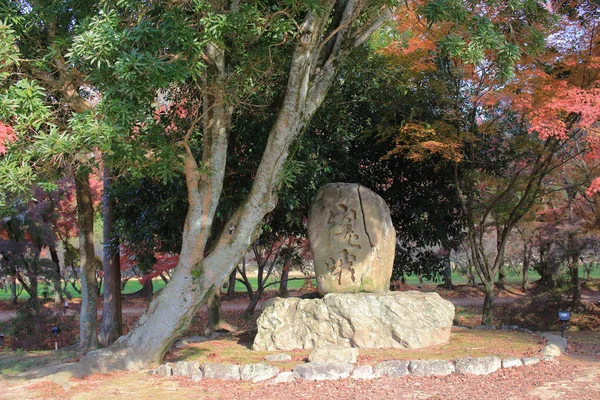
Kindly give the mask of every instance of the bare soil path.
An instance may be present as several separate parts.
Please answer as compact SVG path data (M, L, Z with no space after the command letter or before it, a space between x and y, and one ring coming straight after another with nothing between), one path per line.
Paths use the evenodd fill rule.
M466 297L450 297L446 298L456 306L464 307L475 306L482 306L484 298L480 297L464 296ZM247 306L247 302L243 301L238 301L232 302L224 301L222 305L223 311L241 311L245 310ZM145 311L146 307L133 306L124 306L122 312L124 316L139 316ZM514 303L523 298L525 295L512 295L509 297L496 297L494 301L497 304L509 304ZM18 311L13 310L0 310L0 322L5 322L15 317ZM600 301L600 293L585 293L581 296L583 301L596 303ZM77 308L72 308L67 310L67 315L74 315L78 312ZM264 300L261 300L258 304L256 309L259 310ZM102 310L98 309L98 316L102 316ZM203 308L200 312L206 314L206 308Z

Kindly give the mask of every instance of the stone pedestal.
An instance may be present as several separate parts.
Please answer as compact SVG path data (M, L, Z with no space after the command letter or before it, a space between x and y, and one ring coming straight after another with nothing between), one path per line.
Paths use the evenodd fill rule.
M339 345L360 348L419 348L448 342L454 317L454 307L451 302L443 299L436 293L412 292L391 292L375 294L367 293L329 293L322 299L276 298L270 300L263 305L263 311L257 322L258 332L253 345L254 350L282 350L309 349L332 345Z

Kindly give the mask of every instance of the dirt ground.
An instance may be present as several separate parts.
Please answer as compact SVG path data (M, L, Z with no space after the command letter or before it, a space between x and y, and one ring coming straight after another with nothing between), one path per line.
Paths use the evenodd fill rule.
M568 332L569 347L568 354L551 362L546 362L531 366L498 371L487 376L455 375L425 378L411 376L402 378L381 378L373 380L302 381L277 384L203 380L197 383L185 378L160 378L147 372L118 372L77 379L49 381L38 377L40 371L37 366L24 373L0 374L0 399L148 399L155 398L180 399L262 399L266 400L305 399L483 399L487 400L504 399L600 399L600 333L598 328L579 332ZM235 323L241 323L239 317L246 304L246 298L237 298L224 303L227 318ZM489 345L499 347L498 352L516 356L511 341L495 341L488 336ZM454 293L447 298L468 304L479 304L480 299L476 296ZM197 325L188 333L195 334L202 329L203 313L199 313ZM512 304L522 297L517 295L506 294L499 297ZM145 308L143 302L127 304L136 314ZM172 360L179 359L182 355L175 352L169 354ZM590 293L593 302L598 293ZM8 353L0 350L0 359ZM19 362L29 356L21 354ZM9 352L17 358L19 352ZM47 356L52 358L52 352L46 352Z

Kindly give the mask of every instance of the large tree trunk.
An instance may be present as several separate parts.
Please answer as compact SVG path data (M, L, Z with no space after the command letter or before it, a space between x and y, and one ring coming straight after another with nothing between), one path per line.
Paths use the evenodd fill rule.
M118 339L122 334L122 321L121 290L120 286L121 276L119 246L118 241L113 234L113 212L115 204L114 199L108 194L112 181L109 170L105 168L104 173L103 216L103 238L104 242L103 255L104 288L103 297L103 310L100 330L98 338L99 342L102 346L108 346Z
M579 276L579 266L578 257L574 257L571 262L570 268L572 291L572 301L574 306L579 306L581 303L581 299L582 295L581 290L581 284Z
M502 263L499 267L499 271L498 280L496 284L497 289L506 290L506 284L507 280L506 275L506 267L505 263Z
M522 272L522 283L521 287L523 291L529 291L529 271L531 258L532 248L533 246L524 243L523 249Z
M63 303L62 288L61 284L60 263L59 258L55 246L51 246L49 250L50 250L51 258L55 266L55 275L53 276L54 296L54 301L55 305L60 307Z
M204 332L206 336L210 336L214 332L220 331L237 332L238 328L226 322L224 318L222 308L221 295L220 290L216 290L215 292L207 302L208 320L207 326Z
M485 295L482 313L482 325L488 326L493 324L493 319L494 297L494 288L493 281L484 284L485 291Z
M234 297L235 295L235 290L236 280L237 270L234 266L234 270L231 273L228 279L227 297L230 299Z
M18 304L18 300L16 284L16 278L13 274L12 276L8 276L8 282L10 290L10 304L12 305L16 305Z
M87 174L82 174L75 178L75 182L77 202L79 233L79 251L81 271L80 277L81 281L81 289L82 301L80 319L79 341L77 345L78 350L85 352L98 347L97 328L97 304L98 290L96 278L96 264L93 239L93 202L89 182L89 178Z
M290 257L286 257L283 265L282 270L280 284L278 293L279 297L284 297L284 298L289 296L288 286L288 282L290 270L292 265L292 260Z
M228 103L227 88L228 69L225 63L225 50L207 44L206 57L209 62L205 82L210 82L203 99L202 169L197 163L187 142L182 143L186 151L184 165L189 205L184 229L179 261L171 281L150 304L132 331L118 340L106 351L95 352L84 358L76 368L81 374L118 369L140 369L159 362L172 343L188 326L198 306L206 303L220 287L249 247L264 216L275 207L277 199L276 193L283 166L287 159L290 145L305 128L323 101L334 80L338 68L351 49L363 43L374 30L390 18L391 12L386 10L368 26L358 28L353 23L360 14L365 2L340 3L333 20L331 14L335 1L329 0L322 3L318 13L310 11L306 14L291 61L286 92L280 109L272 128L259 166L256 171L250 193L226 224L223 232L208 254L204 254L222 189L227 155L227 139L233 107Z

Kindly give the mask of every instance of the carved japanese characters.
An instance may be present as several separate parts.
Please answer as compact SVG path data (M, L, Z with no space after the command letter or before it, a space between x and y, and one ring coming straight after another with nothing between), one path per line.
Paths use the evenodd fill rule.
M395 247L395 233L387 204L376 194L370 190L357 184L341 183L334 183L323 186L317 193L309 211L308 224L308 231L311 250L313 257L319 292L323 295L332 292L382 292L388 290L392 271Z

